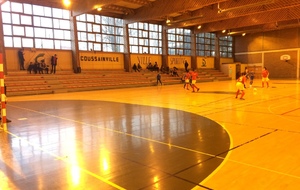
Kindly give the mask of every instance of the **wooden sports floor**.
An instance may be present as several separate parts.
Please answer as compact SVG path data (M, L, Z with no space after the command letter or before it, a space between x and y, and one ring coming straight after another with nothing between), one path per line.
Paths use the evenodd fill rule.
M112 190L117 189L140 190L200 190L204 189L229 190L295 190L300 188L300 82L293 80L272 80L269 88L261 88L260 80L255 80L253 88L246 88L245 100L235 99L235 81L199 83L200 91L196 93L183 89L183 85L172 85L71 93L13 97L8 98L7 115L12 122L8 124L8 132L0 131L0 189L41 190Z

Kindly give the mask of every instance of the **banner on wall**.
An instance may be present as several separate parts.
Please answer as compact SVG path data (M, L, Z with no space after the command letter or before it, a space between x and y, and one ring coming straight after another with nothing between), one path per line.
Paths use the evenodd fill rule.
M138 63L142 65L148 65L151 61L151 56L137 56Z
M172 65L179 65L180 63L180 65L184 64L184 63L186 60L186 58L182 57L170 57L169 60L169 64Z
M88 55L81 55L80 57L80 61L83 62L118 62L120 61L120 57L113 55L115 56L103 55L92 56Z
M124 67L124 56L123 54L107 53L91 53L85 52L87 53L80 53L79 56L80 64L81 68L86 69L123 69Z

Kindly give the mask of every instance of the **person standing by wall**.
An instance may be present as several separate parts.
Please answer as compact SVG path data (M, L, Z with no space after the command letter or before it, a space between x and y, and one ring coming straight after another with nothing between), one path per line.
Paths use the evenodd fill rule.
M52 74L52 73L55 74L56 73L57 59L58 59L56 53L55 55L51 57L51 67L52 65L51 69L51 73L50 74Z
M20 70L25 70L24 65L25 60L24 57L24 49L23 48L19 50L18 53L18 57L20 66Z
M188 67L189 65L187 61L185 59L184 68L185 66L185 71L188 72Z
M262 87L264 87L264 83L266 82L267 86L268 89L269 85L269 72L265 66L262 71Z

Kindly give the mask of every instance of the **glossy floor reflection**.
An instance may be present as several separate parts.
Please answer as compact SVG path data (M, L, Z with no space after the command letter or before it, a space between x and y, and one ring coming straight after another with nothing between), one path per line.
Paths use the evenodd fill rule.
M7 176L12 182L8 184L21 189L33 189L33 187L52 189L77 188L88 187L94 189L122 188L127 189L152 189L156 187L162 187L168 189L179 187L183 189L191 189L208 176L223 160L230 145L229 138L225 130L217 123L202 116L178 110L113 102L78 100L59 100L55 101L45 100L44 101L10 102L9 107L10 112L14 114L13 118L20 118L9 125L9 135L3 134L4 140L1 144L2 158L1 171L10 171ZM13 162L13 169L7 165L8 162ZM19 170L15 171L14 166L18 166ZM218 154L226 152L216 159Z
M249 88L246 92L245 101L234 99L235 88L234 81L219 82L198 84L201 89L199 93L184 90L181 85L112 90L34 96L10 97L7 105L8 117L12 122L8 124L8 132L0 132L0 189L106 189L171 189L269 189L294 189L300 186L300 169L298 165L300 154L296 145L300 136L300 122L299 83L292 81L274 81L269 89L257 87L257 92Z

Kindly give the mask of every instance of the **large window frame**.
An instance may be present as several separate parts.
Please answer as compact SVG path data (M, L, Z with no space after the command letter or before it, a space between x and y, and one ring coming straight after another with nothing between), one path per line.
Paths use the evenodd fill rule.
M219 38L220 57L227 58L232 58L233 56L233 37L231 36L223 36Z
M149 23L135 22L137 23L134 23L128 24L129 42L130 49L130 53L138 53L143 54L141 53L158 54L162 54L162 25Z
M124 30L123 23L124 23L123 19L115 18L106 16L89 14L83 14L76 17L77 30L78 30L77 34L78 36L79 50L88 51L93 51L114 52L124 52Z
M179 28L175 28L173 29L168 29L167 32L168 40L168 54L171 55L183 55L190 56L191 54L191 33L192 33L190 29Z
M57 49L70 50L71 48L71 34L70 11L62 9L48 7L44 6L21 3L7 1L1 5L2 17L4 40L4 47L23 48Z
M196 54L197 56L210 57L215 57L215 44L216 34L212 33L198 33L196 36Z

